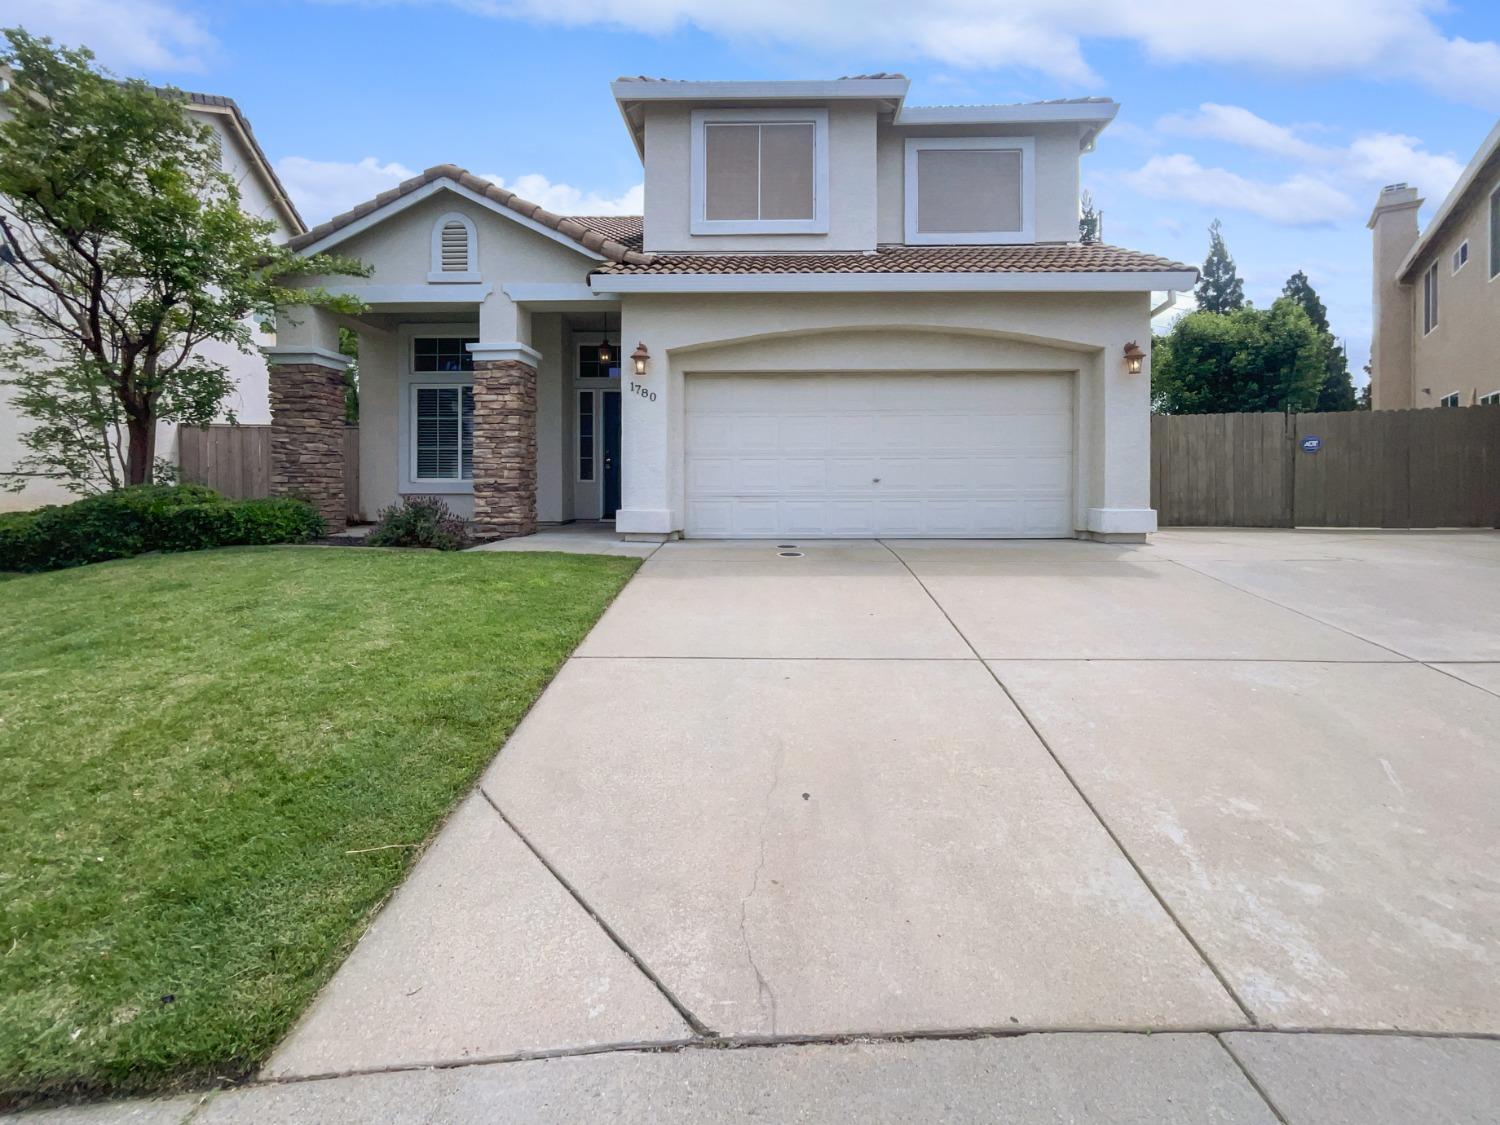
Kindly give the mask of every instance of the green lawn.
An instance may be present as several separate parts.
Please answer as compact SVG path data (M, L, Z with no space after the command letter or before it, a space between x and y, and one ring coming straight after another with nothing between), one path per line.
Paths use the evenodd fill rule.
M0 1105L37 1093L152 1091L240 1076L267 1054L356 940L370 914L409 867L415 849L360 850L425 841L639 563L630 559L550 554L452 554L274 546L155 556L7 580L0 631Z

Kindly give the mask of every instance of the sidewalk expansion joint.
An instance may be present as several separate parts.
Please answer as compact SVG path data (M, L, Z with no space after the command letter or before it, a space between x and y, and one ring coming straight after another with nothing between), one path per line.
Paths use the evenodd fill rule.
M700 1051L725 1051L867 1044L898 1044L910 1042L957 1042L1050 1035L1063 1036L1136 1036L1249 1034L1259 1036L1292 1035L1370 1036L1421 1039L1468 1039L1500 1041L1500 1033L1429 1032L1388 1029L1278 1027L1273 1025L1209 1024L1160 1027L1009 1025L930 1029L767 1035L735 1035L635 1041L544 1049L491 1056L467 1056L456 1059L393 1064L333 1072L257 1079L207 1092L191 1112L197 1114L214 1094L228 1091L334 1081L343 1079L432 1070L448 1070L605 1055L670 1054Z
M1228 1056L1253 1090L1261 1099L1278 1122L1289 1125L1289 1120L1245 1063L1220 1033L1212 1037Z
M616 931L516 825L481 784L479 792L501 820L626 957L653 985L697 1036L711 1039L717 1037L718 1033L701 1022L667 986L662 980L630 947Z

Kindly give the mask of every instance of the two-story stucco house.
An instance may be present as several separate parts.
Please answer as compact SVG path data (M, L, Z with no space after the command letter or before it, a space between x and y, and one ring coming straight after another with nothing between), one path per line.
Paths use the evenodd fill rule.
M187 93L184 109L195 119L211 126L217 139L224 168L238 183L243 208L250 214L275 221L282 240L304 232L305 225L252 132L247 119L232 99L212 94ZM222 407L239 422L263 424L270 421L267 368L259 355L243 353L230 345L209 342L200 349L203 355L226 366L235 388ZM11 405L4 387L0 387L0 477L14 480L26 451L21 439L31 423ZM0 510L28 509L46 504L66 503L77 498L58 481L42 476L25 476L21 492L0 490ZM175 426L163 423L158 430L158 456L175 461Z
M1109 99L962 107L908 107L905 77L881 74L828 81L615 81L614 100L646 169L642 218L558 217L454 166L438 166L292 241L304 253L334 249L373 266L371 278L341 287L360 294L360 508L368 515L408 494L440 494L489 534L527 534L540 522L607 518L628 537L1138 537L1156 529L1149 496L1149 344L1152 292L1190 288L1197 272L1165 258L1078 240L1079 162L1118 111ZM342 519L340 358L334 318L297 308L281 319L271 360L274 488L311 495L334 522Z
M1369 222L1373 235L1373 319L1371 372L1372 406L1377 409L1500 404L1500 126L1496 124L1425 230L1419 233L1418 210L1424 201L1404 182L1382 190Z

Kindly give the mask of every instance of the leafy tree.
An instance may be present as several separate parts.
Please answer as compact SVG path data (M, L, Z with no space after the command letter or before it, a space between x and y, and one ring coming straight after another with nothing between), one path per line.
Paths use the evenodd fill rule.
M1081 198L1081 210L1079 224L1079 242L1085 244L1098 243L1102 241L1102 215L1095 208L1091 193L1085 191Z
M1357 403L1345 349L1337 344L1331 332L1325 306L1312 286L1305 272L1299 270L1288 279L1283 291L1283 296L1296 302L1307 314L1314 326L1324 336L1327 355L1327 368L1319 390L1318 400L1314 409L1318 411L1345 411L1357 409Z
M1242 281L1237 274L1234 262L1223 239L1221 222L1216 218L1209 228L1211 239L1209 252L1203 267L1200 280L1195 288L1195 296L1200 310L1212 313L1229 313L1242 308L1246 305Z
M1170 414L1273 411L1286 410L1297 412L1314 410L1327 368L1327 340L1296 301L1281 297L1267 310L1244 307L1224 315L1198 310L1177 320L1167 335L1154 341L1152 368L1153 405L1158 412Z
M339 337L339 352L354 361L345 369L345 422L349 425L359 425L359 389L358 372L359 336L355 331L341 326L338 331Z
M367 273L357 262L325 255L303 261L273 242L274 222L245 215L236 183L223 169L214 132L184 112L184 95L136 80L118 80L97 67L89 50L64 48L11 28L0 61L14 69L13 81L0 100L9 117L0 126L0 324L10 329L0 355L15 406L35 423L26 435L22 471L62 477L77 492L152 482L156 469L157 423L206 424L216 416L232 387L225 365L201 355L201 345L217 341L251 354L254 326L283 305L311 305L357 312L359 302L281 280L295 272L314 276Z

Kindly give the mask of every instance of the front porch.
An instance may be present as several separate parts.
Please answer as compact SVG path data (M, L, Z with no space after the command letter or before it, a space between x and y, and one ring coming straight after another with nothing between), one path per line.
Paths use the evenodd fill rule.
M438 495L482 537L505 538L530 535L541 526L593 520L611 531L621 495L620 317L617 303L601 299L520 302L492 293L472 302L368 302L365 312L354 318L307 309L289 310L280 323L277 346L267 349L272 399L272 490L310 498L335 530L344 526L349 511L369 520L409 495ZM339 347L352 335L357 342L360 471L357 497L344 496L343 446L333 438L344 423L344 374L352 361Z

